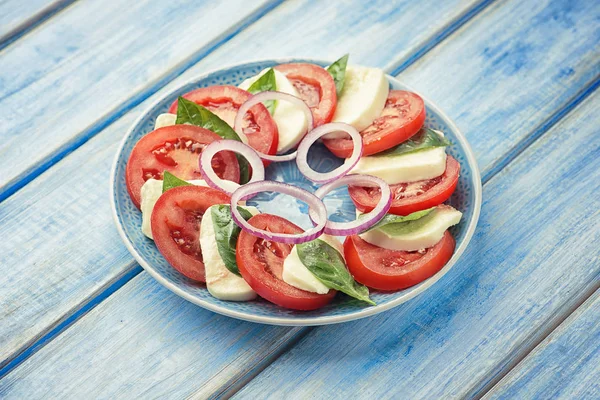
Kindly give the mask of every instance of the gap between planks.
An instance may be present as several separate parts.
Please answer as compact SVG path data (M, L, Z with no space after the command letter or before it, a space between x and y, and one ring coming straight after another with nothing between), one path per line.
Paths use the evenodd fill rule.
M406 69L412 64L422 57L466 23L475 17L496 0L482 0L466 11L455 19L446 24L419 48L415 49L412 53L407 54L403 59L398 60L385 68L391 76L396 76Z
M99 289L88 298L88 300L73 308L68 312L44 333L41 333L38 337L23 345L17 356L11 359L7 359L4 363L0 364L0 380L16 367L56 337L89 312L99 304L118 290L144 270L133 259L124 270L117 276Z
M5 48L30 32L37 28L45 22L73 4L76 0L58 0L51 4L40 10L5 34L0 37L0 52Z
M508 357L500 364L502 367L496 374L485 380L478 382L468 394L467 398L482 399L503 379L526 358L551 334L556 330L578 309L589 299L593 296L595 292L600 290L600 274L598 274L585 289L581 291L581 296L574 296L572 301L563 305L556 314L552 316L542 328L539 334L533 332L515 351L519 356L512 358Z

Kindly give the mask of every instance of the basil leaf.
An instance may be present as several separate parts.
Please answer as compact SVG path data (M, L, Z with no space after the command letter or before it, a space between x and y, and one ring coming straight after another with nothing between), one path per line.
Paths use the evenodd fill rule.
M241 139L231 126L216 115L204 107L182 97L178 97L178 104L176 124L183 124L187 123L207 129L226 139L241 141ZM247 160L243 157L236 154L239 163L240 171L240 184L246 184L249 180L249 166Z
M335 83L336 89L336 93L339 98L343 89L345 80L345 76L349 54L346 54L328 67L327 66L327 70L333 78Z
M428 209L415 212L410 214L406 216L400 216L391 214L387 214L378 222L370 228L363 232L368 232L368 231L381 228L387 225L403 223L417 220L427 215L433 211L437 207L433 207ZM359 215L359 219L362 218L364 214Z
M275 73L272 67L266 72L248 88L247 91L253 94L266 91L275 91L277 90ZM269 100L264 103L265 107L269 110L270 114L273 115L275 110L276 104L276 100Z
M171 189L176 187L183 186L191 185L191 184L185 181L178 178L174 175L167 171L164 171L163 176L163 186L162 191L163 193Z
M367 287L356 282L345 266L345 262L341 254L333 247L324 241L319 239L296 245L297 252L301 261L316 278L329 288L340 291L350 296L373 305L377 305L369 297L369 291Z
M434 212L427 213L427 214L421 217L421 218L394 223L388 224L378 228L388 236L402 236L410 234L416 231L421 229L428 224L439 215L439 212Z
M241 276L236 260L236 246L238 237L241 229L234 221L231 214L231 210L229 205L216 205L211 208L211 216L213 224L218 251L227 269L236 275ZM238 210L245 220L249 220L253 216L248 210L238 206Z
M372 156L375 157L379 157L394 156L411 153L438 147L445 147L453 144L447 139L431 129L424 127L415 135L408 140L392 148Z

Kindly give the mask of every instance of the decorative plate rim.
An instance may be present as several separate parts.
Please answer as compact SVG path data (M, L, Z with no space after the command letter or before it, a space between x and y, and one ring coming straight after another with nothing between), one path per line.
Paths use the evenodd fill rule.
M294 62L306 62L321 65L329 65L330 61L318 59L285 57L285 58L254 59L247 62L231 64L210 70L187 80L155 101L141 113L127 131L120 143L111 166L110 177L110 195L112 216L120 237L130 253L139 264L159 283L174 293L192 303L219 314L251 322L282 326L311 326L326 325L356 320L377 314L390 309L408 301L426 290L439 280L453 267L464 252L471 240L476 228L479 219L482 200L482 186L479 169L473 152L467 140L453 121L432 101L420 94L428 108L434 110L438 117L448 125L458 140L463 151L472 175L471 179L474 189L473 215L466 229L463 241L455 250L452 257L444 267L433 276L414 286L411 290L384 304L367 307L358 311L342 315L310 317L295 316L286 318L273 316L264 316L233 310L198 298L184 291L177 285L170 282L154 269L134 247L119 220L117 205L117 198L115 189L117 184L116 173L121 155L128 139L142 120L166 98L173 96L186 86L191 85L221 71L243 66L247 67L256 64L278 64ZM400 85L416 93L412 88L386 73L386 77L389 81Z

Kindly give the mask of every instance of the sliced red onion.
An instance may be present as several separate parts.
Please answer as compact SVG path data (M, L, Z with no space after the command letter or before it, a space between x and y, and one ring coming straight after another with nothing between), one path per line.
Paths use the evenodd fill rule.
M298 147L296 162L299 170L305 177L314 182L319 183L327 183L342 177L348 173L359 161L363 151L363 144L362 137L358 131L350 125L338 122L336 123L327 123L316 128L309 132L300 143ZM349 134L353 142L354 146L353 152L350 157L345 160L344 164L330 172L322 173L316 171L309 166L307 158L309 149L319 138L333 132L345 132Z
M212 168L212 160L214 155L222 151L230 151L238 154L244 157L248 162L252 169L252 174L249 182L253 182L264 181L265 175L264 166L256 151L251 147L241 142L234 140L219 140L211 143L204 148L199 159L199 166L202 176L210 187L220 190L230 195L241 186L237 183L219 178Z
M327 212L324 204L317 196L305 190L298 187L283 183L274 181L262 181L260 182L248 183L238 188L231 197L231 206L232 216L236 224L249 233L266 240L282 243L297 244L307 242L318 238L322 233L325 227L327 220ZM290 195L307 203L312 216L314 227L300 234L289 234L272 232L256 228L247 222L241 215L237 209L236 204L243 198L265 191L272 191Z
M387 212L390 208L392 203L392 193L388 184L383 180L377 177L369 175L360 175L350 174L320 187L315 193L318 198L322 199L331 191L343 185L353 185L370 187L379 186L381 190L381 197L377 205L372 211L353 221L344 223L329 221L328 220L323 233L340 236L350 236L361 232L371 227L384 217ZM314 222L312 210L309 210L309 215Z
M247 142L247 136L243 131L243 122L245 114L256 104L271 100L278 100L290 102L301 109L304 113L307 120L307 132L310 132L313 128L313 118L311 110L303 100L295 96L286 93L275 91L264 91L256 94L250 97L247 101L243 103L239 109L234 122L234 129L246 144ZM297 152L295 150L293 153L282 155L270 155L258 152L257 152L262 159L274 162L280 162L293 160L296 156Z

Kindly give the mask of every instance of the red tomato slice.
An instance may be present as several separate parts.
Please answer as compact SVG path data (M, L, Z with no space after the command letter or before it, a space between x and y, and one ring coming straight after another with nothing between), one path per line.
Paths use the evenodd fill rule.
M453 254L455 246L455 240L447 230L442 239L434 246L421 252L408 252L385 249L366 242L357 235L347 237L344 243L344 251L349 270L357 281L371 288L382 290L400 290L417 284L434 275L446 264Z
M293 245L273 242L256 237L242 230L239 236L236 249L236 260L242 276L251 287L255 291L262 297L273 303L286 308L297 310L312 310L322 307L331 301L337 292L331 289L326 295L313 293L296 288L284 282L282 278L283 264L284 259L291 251ZM301 228L283 218L268 214L258 214L247 221L252 225L261 229L267 229L273 232L295 234L303 232Z
M152 234L157 248L171 266L184 275L196 281L205 282L205 270L199 240L201 220L206 210L211 206L217 204L228 204L231 198L219 190L205 187L193 186L181 186L169 190L162 195L156 203L152 213L151 220Z
M424 123L426 115L425 106L422 98L415 93L397 90L391 90L389 94L384 108L381 114L371 125L360 132L363 139L363 156L373 155L393 147L408 139L419 131ZM353 149L353 141L348 138L322 140L326 147L337 157L346 158L351 156Z
M337 104L337 99L335 83L331 75L323 68L314 64L302 63L293 63L289 64L282 64L273 68L283 73L294 86L298 92L301 99L304 100L311 109L313 115L315 127L331 121L333 117Z
M405 216L417 211L424 210L440 204L447 200L452 194L457 186L460 169L460 165L452 156L448 155L447 160L446 169L443 175L432 179L408 183L401 183L390 186L393 196L392 205L388 213L392 214ZM377 204L380 198L380 188L374 188L354 186L350 186L348 189L349 194L357 209L362 212L370 212Z
M241 105L253 95L248 92L233 86L212 86L195 90L181 96L208 109L233 127L235 118ZM261 104L256 104L246 115L244 121L243 131L248 137L248 144L258 151L267 154L275 154L277 149L278 141L278 131L277 126L267 109ZM177 100L170 106L169 113L177 114Z
M141 187L149 178L161 179L165 170L184 180L202 179L198 164L201 152L205 145L222 138L212 132L200 127L188 125L175 125L160 128L147 134L138 141L131 152L126 168L126 181L129 194L135 205L139 208L141 200ZM212 165L217 175L223 179L239 182L240 175L238 163L234 153L228 152L220 152L213 158Z

